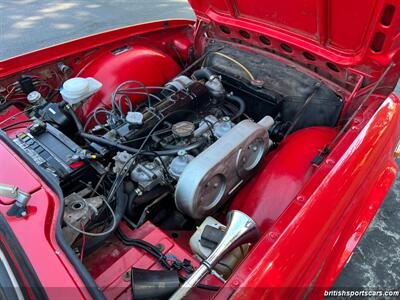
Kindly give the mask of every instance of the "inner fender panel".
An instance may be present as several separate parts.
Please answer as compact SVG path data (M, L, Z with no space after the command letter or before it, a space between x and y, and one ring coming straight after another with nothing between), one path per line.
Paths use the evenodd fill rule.
M230 209L236 209L242 211L252 218L257 224L261 232L265 232L278 218L288 206L314 172L315 168L311 162L323 147L330 143L337 133L336 129L325 127L312 127L300 130L288 136L284 142L275 151L275 153L271 153L272 157L255 177L249 182L245 186L237 195L233 201Z
M103 85L101 89L83 105L83 116L86 116L102 105L107 108L111 107L111 98L110 96L119 85L124 82L132 79L140 82L147 86L159 86L164 84L179 73L181 69L177 62L171 57L160 50L140 45L128 46L108 51L103 54L88 64L78 75L80 77L92 77L100 81ZM144 99L144 95L135 95L130 98L135 102L139 102ZM141 87L138 85L132 84L127 87Z

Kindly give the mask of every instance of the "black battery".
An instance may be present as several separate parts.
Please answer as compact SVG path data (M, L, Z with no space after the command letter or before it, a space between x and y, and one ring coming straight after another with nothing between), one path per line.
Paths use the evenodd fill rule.
M70 166L73 161L74 156L83 150L75 143L65 135L50 124L46 124L46 127L44 131L38 134L33 135L29 132L25 133L19 133L13 141L21 148L40 166L50 172L57 177L62 178L74 171Z

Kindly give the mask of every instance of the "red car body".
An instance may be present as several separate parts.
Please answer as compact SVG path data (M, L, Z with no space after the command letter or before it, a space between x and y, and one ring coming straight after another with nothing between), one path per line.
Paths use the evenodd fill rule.
M386 75L354 118L346 131L320 165L310 166L310 162L336 135L339 129L309 128L289 136L267 160L264 167L236 197L232 205L261 221L262 237L219 292L211 295L216 299L296 299L304 297L321 298L330 288L350 257L376 213L395 179L398 168L394 160L400 136L400 90L394 90L399 76L400 24L400 2L383 0L369 1L284 1L260 3L256 1L190 0L197 17L197 21L172 20L136 25L94 35L16 57L0 63L0 77L6 81L27 70L42 70L60 60L71 66L75 74L95 74L100 80L104 75L114 82L127 80L133 71L138 71L143 82L162 84L179 72L177 53L171 50L170 43L178 50L180 59L186 60L193 48L202 49L205 35L227 39L242 46L253 45L259 53L265 53L309 73L319 69L319 76L344 96L344 113L354 105L356 98L367 94L386 70ZM28 207L29 214L24 219L6 216L9 206L6 199L1 198L0 210L19 246L13 247L3 232L0 238L15 266L15 272L29 288L35 278L49 298L66 299L85 299L96 297L93 287L95 281L109 298L126 297L125 291L113 294L110 288L120 274L116 271L98 274L93 281L75 255L63 245L57 233L60 229L61 194L9 145L3 132L0 144L0 183L14 184L33 195ZM137 52L126 59L135 62L133 70L120 67L127 61L116 61L101 69L102 60L108 60L107 50L138 41ZM155 78L150 65L164 53L173 59L161 59L157 66L166 77ZM96 95L84 108L83 117L99 104L101 95ZM39 287L28 289L29 298L38 298L43 291ZM30 273L21 266L21 255L30 262ZM128 268L130 263L126 261L119 269ZM13 114L10 110L1 120ZM111 91L105 85L103 93ZM15 254L16 249L24 254Z

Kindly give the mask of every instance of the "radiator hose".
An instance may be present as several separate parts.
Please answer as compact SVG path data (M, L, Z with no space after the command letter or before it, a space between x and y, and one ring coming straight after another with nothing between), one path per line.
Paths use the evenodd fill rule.
M239 118L245 111L246 107L245 103L243 99L237 96L233 95L227 95L226 99L230 102L235 103L238 108L239 108L235 115L231 118L231 120L235 120Z

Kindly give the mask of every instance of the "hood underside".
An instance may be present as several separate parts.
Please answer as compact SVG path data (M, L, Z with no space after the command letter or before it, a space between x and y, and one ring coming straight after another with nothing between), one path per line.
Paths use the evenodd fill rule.
M387 67L391 61L396 60L400 47L400 36L399 32L400 20L399 15L400 1L372 0L368 1L362 0L302 0L298 1L288 0L271 1L243 0L189 0L196 14L199 21L208 24L208 33L213 37L251 45L286 56L295 61L305 64L329 73L352 86L361 78L356 74L362 74L367 79L366 83L373 82ZM393 79L393 88L396 81Z

